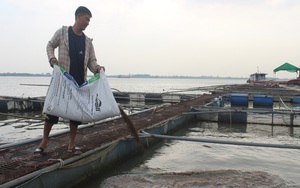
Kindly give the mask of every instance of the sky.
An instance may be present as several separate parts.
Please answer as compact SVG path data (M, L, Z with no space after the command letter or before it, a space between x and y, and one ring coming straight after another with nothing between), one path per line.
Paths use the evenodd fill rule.
M0 19L2 24L0 42L1 59L0 64L0 73L12 72L21 73L48 73L52 72L46 53L46 46L56 30L64 25L71 26L76 22L74 14L77 6L86 6L93 12L90 24L84 32L89 37L93 39L97 59L99 64L105 66L107 75L146 74L164 76L194 76L247 77L255 72L268 73L267 77L286 78L296 78L297 74L284 71L273 73L274 69L286 62L300 67L300 0L294 0L142 0L45 0L0 0Z

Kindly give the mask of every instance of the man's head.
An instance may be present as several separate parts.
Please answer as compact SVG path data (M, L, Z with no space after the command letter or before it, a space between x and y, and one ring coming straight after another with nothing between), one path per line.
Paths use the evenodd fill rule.
M85 30L88 25L89 25L90 19L92 16L91 11L87 8L83 6L79 6L75 12L75 23L81 31Z
M91 11L87 8L83 6L80 6L76 9L75 14L75 20L76 18L79 14L86 15L86 14L90 16L91 18L92 16L92 15Z

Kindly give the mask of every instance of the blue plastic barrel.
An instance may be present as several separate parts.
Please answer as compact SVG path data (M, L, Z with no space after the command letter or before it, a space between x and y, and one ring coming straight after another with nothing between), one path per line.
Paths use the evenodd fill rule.
M273 108L274 97L269 95L254 94L253 97L253 107L260 107Z
M236 107L248 107L248 94L231 94L230 97L231 102L231 106Z
M300 103L300 98L291 98L291 103Z

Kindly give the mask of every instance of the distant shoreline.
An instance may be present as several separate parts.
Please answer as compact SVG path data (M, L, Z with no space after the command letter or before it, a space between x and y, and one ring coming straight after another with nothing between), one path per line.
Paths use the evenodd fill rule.
M181 79L249 79L245 77L228 77L210 76L157 76L156 74L156 76L145 74L132 74L130 75L106 75L106 77L111 78L124 78L128 79L133 78L164 78ZM11 77L51 77L51 73L41 74L21 73L0 73L0 76ZM91 75L88 75L88 77L91 77Z

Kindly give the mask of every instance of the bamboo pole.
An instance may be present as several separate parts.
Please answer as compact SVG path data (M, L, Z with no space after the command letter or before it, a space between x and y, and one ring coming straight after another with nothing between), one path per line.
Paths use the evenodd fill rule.
M152 134L145 132L141 133L140 132L140 136L146 138L158 138L174 140L189 141L198 142L202 142L216 144L236 145L245 146L265 147L274 148L296 149L300 149L300 146L294 145L273 144L262 143L244 142L233 141L221 140L212 139L196 138L181 137L177 136L162 135L156 134Z
M14 117L28 119L45 120L43 119L45 118L38 117L26 116L14 114L8 113L4 113L0 112L0 115L2 115Z
M50 85L40 84L21 84L19 85L30 86L47 86L48 87Z

